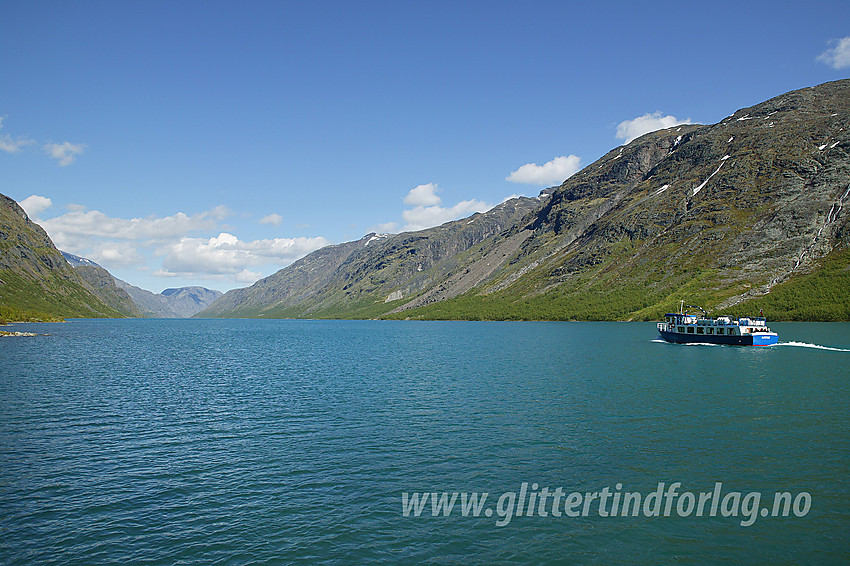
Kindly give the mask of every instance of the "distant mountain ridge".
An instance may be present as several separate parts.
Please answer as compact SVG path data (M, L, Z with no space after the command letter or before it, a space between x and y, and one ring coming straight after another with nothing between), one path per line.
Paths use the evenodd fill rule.
M61 254L72 267L88 266L101 267L100 265L93 261L89 259L79 256L70 253L65 251L60 250Z
M198 286L166 289L159 295L132 285L117 278L115 280L116 285L125 290L146 317L163 318L186 318L194 315L209 306L222 296L222 292Z
M453 318L470 319L566 319L655 320L682 299L728 313L763 308L776 319L850 320L850 235L850 79L793 91L740 111L713 125L684 125L650 133L612 151L536 199L516 199L490 211L424 231L361 240L323 248L247 288L230 291L200 316Z

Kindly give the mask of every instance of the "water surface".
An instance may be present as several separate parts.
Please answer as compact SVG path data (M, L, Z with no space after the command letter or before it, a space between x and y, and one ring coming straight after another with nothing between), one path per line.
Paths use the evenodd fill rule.
M673 345L655 341L654 324L579 323L175 320L84 320L24 327L50 336L0 339L0 564L364 563L370 561L451 563L720 563L840 563L850 561L850 496L846 474L850 471L850 324L773 324L784 344L766 348ZM651 493L659 483L683 482L680 491L704 492L722 482L724 491L810 493L811 509L802 517L758 517L751 526L741 526L742 517L520 516L496 527L497 517L430 516L402 516L402 492L489 492L493 508L500 494L519 491L522 483L590 493L621 483L623 491Z

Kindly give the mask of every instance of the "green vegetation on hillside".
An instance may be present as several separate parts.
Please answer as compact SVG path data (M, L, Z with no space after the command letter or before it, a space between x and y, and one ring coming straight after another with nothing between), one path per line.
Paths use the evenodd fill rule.
M31 310L23 310L10 306L0 305L0 325L4 325L13 322L58 322L63 320L62 318L49 315L47 313Z
M485 296L469 294L430 305L400 312L384 317L391 319L406 319L451 320L455 319L474 320L596 320L611 321L628 319L628 314L646 305L651 296L643 289L633 288L615 292L594 291L572 294L568 294L557 291L526 299L510 300L503 296Z
M0 317L10 321L58 320L63 318L114 317L124 317L121 313L99 301L87 290L79 284L54 277L35 282L9 270L1 270L0 275Z
M45 231L37 224L31 221L16 201L0 193L0 319L7 321L55 320L67 317L123 317L123 313L106 303L109 301L122 308L121 298L111 290L117 291L111 278L105 270L97 268L101 273L91 273L91 282L77 274L55 246ZM124 292L131 309L135 309Z
M772 320L789 321L850 321L850 247L839 250L835 250L822 261L820 268L812 273L798 276L777 286L767 295L749 300L729 310L730 314L737 316L757 313L762 308L766 317Z
M614 321L637 320L660 320L665 312L675 311L680 300L703 306L710 310L724 299L741 292L743 288L725 289L713 287L714 270L692 272L684 284L663 296L650 285L619 287L565 285L538 296L523 298L504 293L489 295L467 294L450 300L383 316L388 319L453 320L602 320ZM783 321L850 321L850 247L832 252L814 272L797 276L775 287L769 294L743 302L722 312L733 316L753 316L762 308L768 319Z

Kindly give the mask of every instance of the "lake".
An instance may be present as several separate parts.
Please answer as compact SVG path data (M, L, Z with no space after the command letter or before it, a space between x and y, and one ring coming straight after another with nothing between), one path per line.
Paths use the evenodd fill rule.
M185 320L132 319L17 325L13 328L50 335L0 339L0 564L299 564L389 562L451 564L546 563L846 563L850 558L850 324L772 323L781 345L761 348L660 343L653 323L600 323Z

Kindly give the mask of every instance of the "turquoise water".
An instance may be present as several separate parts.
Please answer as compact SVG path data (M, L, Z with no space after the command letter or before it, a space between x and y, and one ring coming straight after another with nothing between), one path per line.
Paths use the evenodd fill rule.
M0 564L139 564L408 563L720 563L846 563L850 558L850 324L772 324L784 345L765 348L672 345L656 341L655 324L201 320L80 320L62 324L25 325L24 329L51 335L0 339ZM650 494L661 483L681 482L680 492L708 493L721 481L723 492L759 493L764 507L776 491L792 493L801 516L761 516L745 527L744 516L681 516L674 505L671 516L602 516L592 508L587 516L517 515L495 501L526 489L588 493L605 489ZM488 492L491 516L433 516L430 503L421 516L403 516L403 493Z

